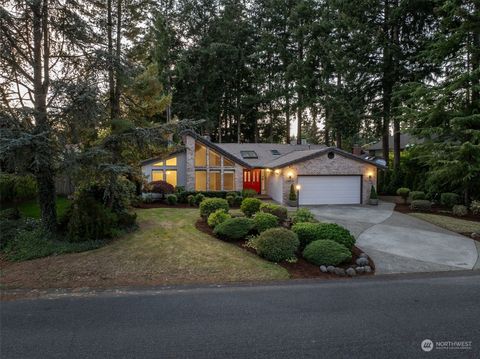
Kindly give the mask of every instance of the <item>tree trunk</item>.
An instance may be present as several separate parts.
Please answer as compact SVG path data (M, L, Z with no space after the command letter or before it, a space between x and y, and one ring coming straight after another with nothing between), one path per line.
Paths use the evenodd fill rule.
M325 144L326 146L330 146L330 110L329 112L328 108L325 108L325 123L324 127L325 135Z
M115 118L115 111L114 107L115 99L115 92L114 71L113 60L114 56L113 51L113 35L112 33L113 29L112 10L112 0L107 0L107 22L108 54L108 70L109 92L110 121Z
M290 101L288 93L288 86L287 84L286 106L286 143L289 144L290 144Z
M400 151L400 121L398 116L394 115L393 121L394 125L393 149L394 157L394 171L398 171L400 167L400 162L401 158ZM397 53L399 46L399 31L398 24L396 21L393 28L392 39L395 47L394 48L396 51L392 54L393 70L393 76L392 82L398 82L398 58ZM393 5L397 8L398 6L398 2L394 0ZM397 102L394 100L393 108L396 108Z
M117 14L116 39L115 62L115 81L114 100L113 107L114 111L113 118L116 119L120 118L120 101L122 82L121 57L121 37L122 23L122 0L117 0Z
M35 152L35 159L36 165L35 172L38 188L38 199L40 208L42 223L46 230L53 233L56 229L57 224L55 196L55 174L54 170L51 131L47 113L47 95L50 83L49 74L49 38L48 0L34 2L31 6L33 14L33 62L34 84L34 108L35 126L34 133L41 136L40 141Z
M472 72L476 72L480 71L480 32L477 27L474 31L472 38L473 44L472 48L475 49L471 55L471 62ZM472 110L480 110L480 79L477 75L476 77L471 77L471 98ZM479 11L480 5L476 5L476 13L480 12Z
M301 144L302 142L302 110L299 106L297 109L297 144Z

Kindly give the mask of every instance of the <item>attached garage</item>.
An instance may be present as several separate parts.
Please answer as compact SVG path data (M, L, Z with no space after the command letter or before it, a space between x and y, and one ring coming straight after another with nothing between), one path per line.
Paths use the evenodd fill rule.
M299 204L303 205L345 204L361 204L362 200L362 175L298 175L298 183L301 187L299 194Z

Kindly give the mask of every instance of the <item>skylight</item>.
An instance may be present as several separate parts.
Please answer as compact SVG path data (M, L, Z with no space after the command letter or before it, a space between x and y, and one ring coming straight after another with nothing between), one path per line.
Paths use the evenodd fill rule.
M272 151L271 149L271 154L274 155L280 155L280 152L278 150L274 149Z
M240 151L241 155L243 159L257 159L258 157L258 156L255 151Z

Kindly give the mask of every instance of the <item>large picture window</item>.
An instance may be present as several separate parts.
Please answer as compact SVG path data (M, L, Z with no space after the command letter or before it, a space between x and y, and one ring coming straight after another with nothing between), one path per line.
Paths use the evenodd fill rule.
M196 168L197 167L206 167L207 163L206 156L207 156L207 152L206 147L198 143L195 143L195 156L194 160Z
M164 179L164 171L162 170L152 170L151 175L151 181L163 181Z
M174 187L177 186L177 170L173 170L169 169L165 171L166 177L165 181L170 184L174 186Z
M203 170L196 170L195 173L195 190L198 191L206 191L207 187L207 171Z
M220 167L221 165L221 159L220 155L215 152L211 150L209 150L209 165L215 167Z
M219 191L222 189L221 186L221 172L219 171L210 171L209 174L209 190L212 191Z
M235 175L234 171L225 171L223 175L223 190L228 191L234 191L235 189L235 185L234 181Z

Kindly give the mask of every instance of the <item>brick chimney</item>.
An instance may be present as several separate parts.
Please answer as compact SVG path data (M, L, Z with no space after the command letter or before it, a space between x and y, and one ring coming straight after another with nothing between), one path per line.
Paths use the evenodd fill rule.
M357 156L360 156L362 153L362 149L358 144L354 144L353 147L352 153Z

